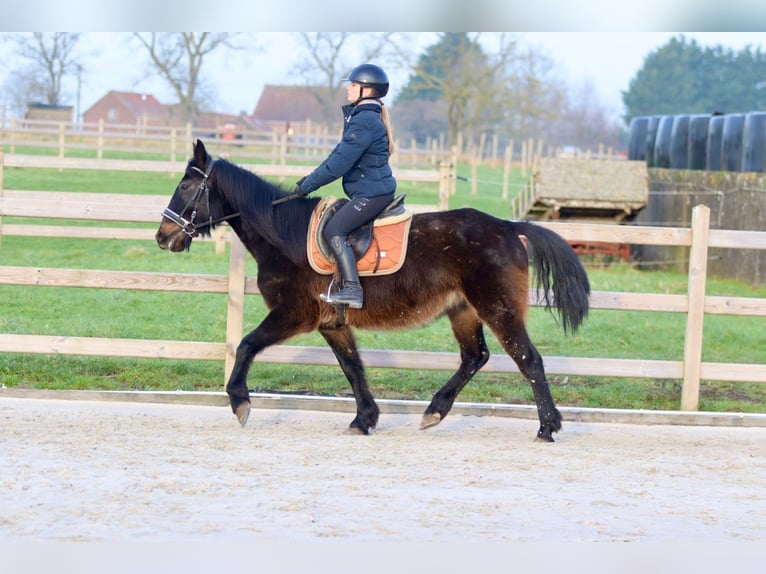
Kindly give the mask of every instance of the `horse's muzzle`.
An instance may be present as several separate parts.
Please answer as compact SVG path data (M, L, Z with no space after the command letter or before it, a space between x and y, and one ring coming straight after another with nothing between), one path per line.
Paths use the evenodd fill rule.
M155 235L155 238L160 249L167 250L174 252L180 252L188 249L192 239L179 227L174 223L170 221L163 221Z

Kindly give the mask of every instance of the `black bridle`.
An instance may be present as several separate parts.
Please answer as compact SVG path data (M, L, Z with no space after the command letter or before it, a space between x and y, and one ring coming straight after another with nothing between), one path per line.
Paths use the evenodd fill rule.
M232 214L213 220L210 214L209 199L209 192L208 179L217 160L211 158L205 171L203 171L195 166L191 168L201 174L203 178L192 196L181 211L181 214L176 213L168 208L163 211L162 215L173 222L181 228L186 235L193 238L199 236L198 226L195 222L199 206L203 196L208 215L208 220L201 225L211 227L217 224L240 215L239 212ZM181 215L186 212L193 205L191 214L188 220Z

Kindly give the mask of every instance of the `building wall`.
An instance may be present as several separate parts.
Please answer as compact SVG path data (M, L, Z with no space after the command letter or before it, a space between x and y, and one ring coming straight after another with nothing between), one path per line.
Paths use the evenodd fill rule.
M649 200L647 206L636 218L636 224L676 227L690 227L692 208L701 204L708 206L711 211L710 229L766 231L766 173L706 171L649 168ZM766 250L751 250L711 248L708 271L711 275L723 278L739 280L752 285L766 285ZM683 270L688 269L688 248L656 246L635 246L631 252L638 260Z

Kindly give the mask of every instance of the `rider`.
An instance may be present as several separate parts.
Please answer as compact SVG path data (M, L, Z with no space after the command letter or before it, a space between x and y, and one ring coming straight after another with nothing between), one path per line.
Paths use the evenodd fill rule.
M393 152L393 138L387 110L381 100L388 92L389 82L385 72L377 65L363 64L353 69L344 80L348 82L346 89L348 104L343 106L344 124L342 138L327 158L310 174L297 182L296 192L305 195L341 177L344 192L351 199L336 212L325 226L324 235L334 254L343 281L341 291L319 296L329 304L347 304L356 310L363 306L363 292L357 272L355 255L347 240L350 233L376 217L393 200L396 184L388 159Z

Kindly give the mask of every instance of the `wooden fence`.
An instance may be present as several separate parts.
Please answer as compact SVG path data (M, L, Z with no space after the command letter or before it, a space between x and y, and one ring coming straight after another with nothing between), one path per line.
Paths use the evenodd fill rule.
M314 163L334 147L340 134L339 130L309 121L292 123L288 130L282 123L272 122L271 129L260 130L239 128L233 133L213 128L193 128L191 124L171 126L139 122L135 124L83 123L7 118L0 118L0 145L10 154L18 153L17 148L33 148L46 155L53 155L60 158L89 155L102 160L106 155L149 154L175 162L186 157L195 138L214 140L217 148L241 161L264 162L286 165L292 162L308 161ZM534 166L541 157L618 158L613 149L600 145L594 150L570 152L547 145L540 139L525 138L518 141L502 139L496 134L481 133L477 142L465 141L461 133L454 144L448 148L445 136L429 138L424 142L396 140L397 153L392 158L395 167L415 169L433 168L443 162L469 165L474 172L478 165L502 166L511 163L520 168L524 176L534 171Z
M683 379L681 409L698 410L700 380L745 381L766 382L766 364L718 363L701 361L704 315L766 316L766 299L705 295L707 255L709 247L740 249L766 249L766 232L711 230L709 226L709 209L705 206L696 206L690 228L646 227L545 222L540 224L557 232L570 241L686 246L691 251L686 295L653 293L593 292L590 305L596 309L685 313L686 317L684 356L677 360L613 359L545 356L546 369L550 374ZM0 266L0 284L34 286L220 293L228 294L226 341L220 343L171 340L116 339L37 335L0 334L0 352L5 352L175 359L225 360L225 377L231 372L236 348L243 334L244 295L258 293L256 279L245 275L246 251L234 234L227 233L230 250L228 275L208 275ZM0 216L73 218L83 220L112 220L159 223L159 212L167 203L167 197L2 190L2 172L0 168ZM447 370L458 367L458 353L424 352L409 350L364 350L361 356L369 367ZM265 362L334 365L336 360L328 348L280 345L266 349L256 360ZM64 237L121 237L119 229L30 226L5 224L0 229L5 235L42 235ZM510 357L499 355L491 358L483 370L493 372L519 372ZM153 229L142 234L130 229L129 238L153 240ZM443 174L434 173L431 177L446 184ZM535 305L536 293L530 292L530 302Z

